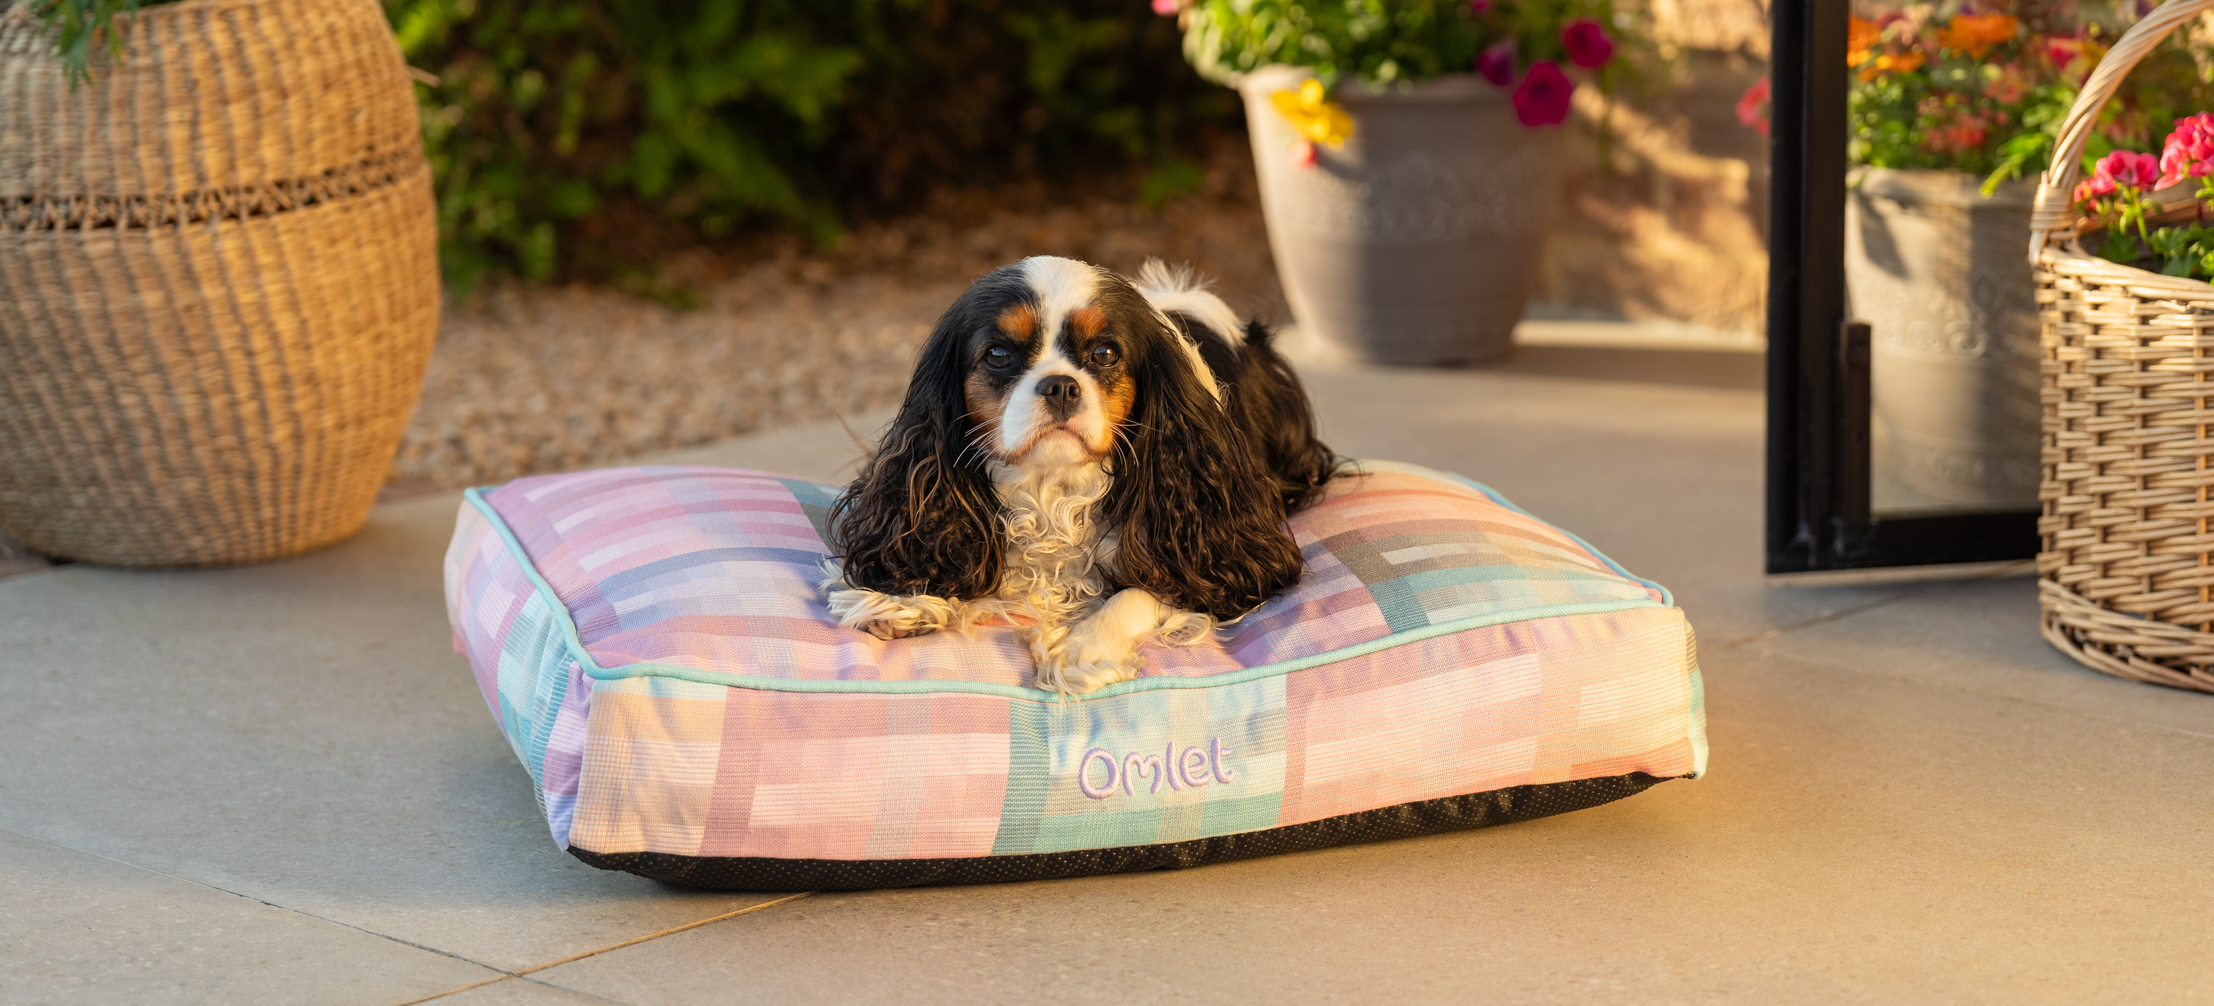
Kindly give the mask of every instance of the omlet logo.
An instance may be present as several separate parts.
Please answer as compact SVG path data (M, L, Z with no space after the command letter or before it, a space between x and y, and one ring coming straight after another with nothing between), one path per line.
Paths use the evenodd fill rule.
M1077 783L1082 795L1094 800L1104 800L1119 788L1127 795L1136 795L1139 777L1149 778L1148 793L1159 793L1164 783L1173 791L1205 786L1210 782L1231 783L1236 775L1225 762L1233 752L1218 737L1210 739L1206 747L1194 746L1180 749L1171 741L1160 754L1127 753L1119 759L1107 749L1093 748L1085 753L1078 766ZM1105 780L1095 787L1094 780L1103 774Z

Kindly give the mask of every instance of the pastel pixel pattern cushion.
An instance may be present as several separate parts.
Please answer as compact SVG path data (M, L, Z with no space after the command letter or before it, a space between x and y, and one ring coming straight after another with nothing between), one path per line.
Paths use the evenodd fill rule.
M555 842L587 862L695 886L799 890L1024 879L1176 866L1526 819L1625 797L1663 779L1701 775L1706 759L1702 689L1690 627L1667 592L1464 477L1370 460L1289 523L1308 563L1302 582L1241 621L1226 640L1190 648L1146 647L1144 675L1073 700L1029 688L1030 659L1009 625L887 641L834 624L822 593L826 512L840 487L762 472L702 467L621 468L527 478L467 495L445 565L450 621L498 723L532 777Z

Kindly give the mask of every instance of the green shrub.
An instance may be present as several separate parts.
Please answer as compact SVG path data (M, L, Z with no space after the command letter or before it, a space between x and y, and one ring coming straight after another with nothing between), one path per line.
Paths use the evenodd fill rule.
M852 0L835 6L794 0L385 0L405 53L439 82L420 87L427 146L436 172L444 262L450 283L465 291L486 270L509 270L533 279L616 273L639 266L670 241L719 236L753 223L776 222L827 240L851 214L897 204L941 183L986 180L1041 168L1160 161L1174 169L1174 144L1201 123L1235 121L1236 104L1182 65L1175 29L1132 0L1007 0L953 4L942 0Z
M744 225L774 222L828 240L852 214L896 206L941 183L989 181L1027 172L1154 163L1140 196L1151 205L1192 184L1197 169L1174 154L1195 128L1239 121L1235 99L1198 79L1182 61L1176 27L1134 0L588 0L382 0L410 64L436 78L418 86L427 152L435 170L443 265L450 285L464 292L489 269L537 279L634 271L672 243L727 234ZM163 0L32 0L34 12L50 25L72 81L87 81L103 55L128 60L128 12Z

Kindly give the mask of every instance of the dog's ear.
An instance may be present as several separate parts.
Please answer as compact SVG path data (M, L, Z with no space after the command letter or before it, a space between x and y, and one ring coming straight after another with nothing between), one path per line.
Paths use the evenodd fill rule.
M1002 553L996 535L999 505L981 451L971 449L975 434L964 394L969 332L976 320L968 297L949 309L924 347L899 415L845 494L832 506L830 526L847 585L893 594L924 594L963 599L991 596L999 586Z
M1227 620L1246 612L1299 581L1304 559L1286 528L1282 497L1259 448L1229 416L1210 387L1213 379L1173 332L1155 323L1159 335L1137 341L1144 349L1129 363L1137 388L1132 411L1119 431L1117 447L1110 460L1114 478L1104 509L1119 537L1117 559L1124 585L1144 588L1169 605Z

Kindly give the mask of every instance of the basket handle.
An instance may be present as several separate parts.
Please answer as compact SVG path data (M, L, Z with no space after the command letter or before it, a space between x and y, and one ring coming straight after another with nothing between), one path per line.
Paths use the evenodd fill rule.
M2048 240L2073 231L2075 216L2071 194L2081 174L2080 159L2100 110L2107 104L2131 69L2175 30L2209 9L2214 9L2214 0L2169 0L2134 24L2110 49L2087 80L2063 122L2049 166L2042 175L2033 202L2029 259L2035 265Z

